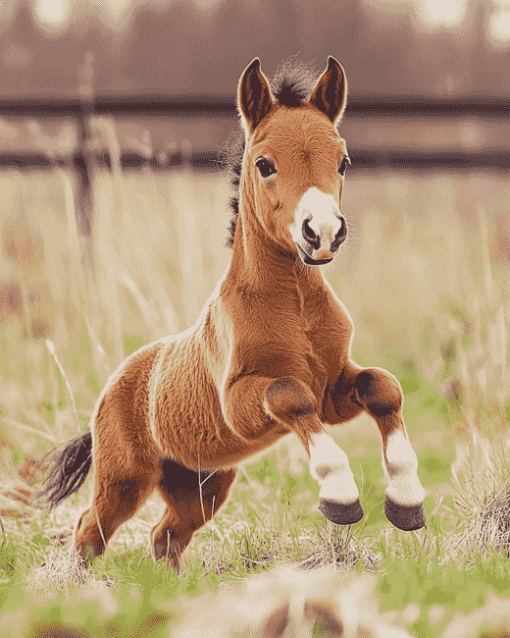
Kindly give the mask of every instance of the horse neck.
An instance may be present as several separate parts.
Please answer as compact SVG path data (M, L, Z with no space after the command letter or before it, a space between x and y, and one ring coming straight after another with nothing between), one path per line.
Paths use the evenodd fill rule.
M244 290L248 289L254 294L263 295L268 297L275 296L281 298L287 293L305 295L312 289L325 286L324 279L318 268L304 266L298 256L285 251L267 235L253 211L243 207L239 212L233 244L233 256L227 277L232 281L236 281L236 286Z

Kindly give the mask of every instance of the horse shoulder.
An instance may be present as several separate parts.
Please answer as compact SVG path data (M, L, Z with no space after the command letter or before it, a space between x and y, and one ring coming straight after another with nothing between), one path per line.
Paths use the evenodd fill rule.
M231 315L222 297L218 296L210 301L206 311L202 316L197 334L197 347L201 350L206 371L220 393L230 362L234 345L234 326Z

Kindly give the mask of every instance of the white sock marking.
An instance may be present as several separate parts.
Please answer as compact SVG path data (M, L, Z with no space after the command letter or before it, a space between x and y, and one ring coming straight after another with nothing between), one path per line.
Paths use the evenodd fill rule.
M310 471L312 476L321 486L319 497L328 501L346 505L356 502L359 498L359 493L346 454L334 441L329 435L324 432L311 435L310 458Z
M425 491L421 484L417 474L418 463L416 454L411 444L402 431L397 431L388 436L386 455L386 461L383 460L383 467L389 477L390 483L386 491L386 495L394 502L399 505L406 506L414 506L422 503L425 496Z

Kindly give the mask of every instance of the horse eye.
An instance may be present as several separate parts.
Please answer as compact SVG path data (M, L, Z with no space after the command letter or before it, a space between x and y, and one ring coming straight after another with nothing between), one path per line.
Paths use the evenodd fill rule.
M255 164L262 178L267 178L277 172L275 165L269 160L265 158L261 157L256 160Z
M345 154L340 162L338 169L338 173L342 176L344 176L346 169L347 165L351 165L351 161L349 157Z

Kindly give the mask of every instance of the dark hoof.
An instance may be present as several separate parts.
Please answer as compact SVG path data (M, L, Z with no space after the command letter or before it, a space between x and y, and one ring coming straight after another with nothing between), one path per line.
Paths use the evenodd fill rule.
M348 525L358 523L363 517L364 513L359 499L351 504L344 504L336 503L320 499L319 509L326 518L337 525Z
M412 531L420 529L425 526L425 516L423 504L412 506L405 506L399 505L387 497L385 498L385 514L388 520L397 528L404 531Z

